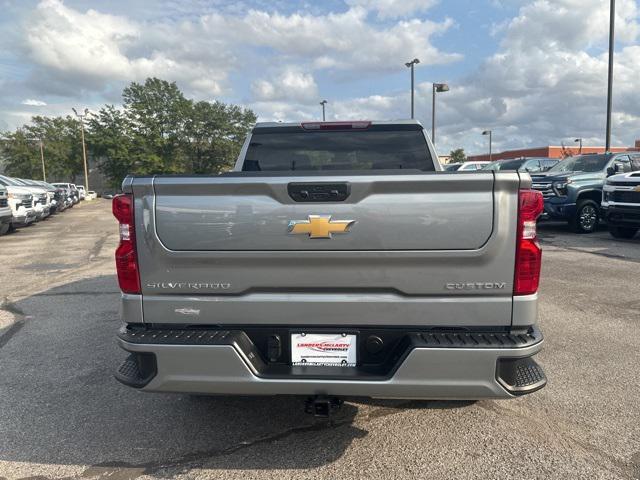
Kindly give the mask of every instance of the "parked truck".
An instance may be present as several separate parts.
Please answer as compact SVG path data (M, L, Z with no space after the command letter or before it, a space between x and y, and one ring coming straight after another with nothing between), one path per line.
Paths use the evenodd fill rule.
M619 173L630 172L640 165L640 153L624 152L620 153L588 154L568 158L560 162L546 172L532 175L533 181L533 188L541 192L544 198L544 211L543 218L567 221L572 230L577 233L591 233L596 231L603 217L600 207L603 188L607 177Z
M118 334L119 345L129 354L115 375L122 383L146 391L206 394L307 395L309 411L323 415L344 396L416 399L460 399L507 398L533 392L545 386L546 376L533 357L542 348L543 336L536 325L541 253L536 236L536 220L543 207L542 195L532 189L528 172L443 172L423 127L416 121L394 122L258 123L245 141L233 172L216 176L128 176L123 183L123 194L113 198L113 212L120 225L120 243L116 255L123 325Z
M640 156L638 157L637 171L610 176L607 180L603 190L602 209L603 215L609 227L610 234L615 238L630 239L634 237L640 229Z
M5 186L0 183L0 235L4 235L10 229L13 215L8 203L8 194Z

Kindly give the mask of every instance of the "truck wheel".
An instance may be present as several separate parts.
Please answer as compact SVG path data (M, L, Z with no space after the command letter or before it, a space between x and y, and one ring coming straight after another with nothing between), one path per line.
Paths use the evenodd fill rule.
M577 233L592 233L597 229L599 222L599 206L595 201L586 199L578 202L574 218L570 222L571 228Z
M610 234L615 238L624 239L630 239L635 236L639 229L630 227L622 227L610 226L609 229Z

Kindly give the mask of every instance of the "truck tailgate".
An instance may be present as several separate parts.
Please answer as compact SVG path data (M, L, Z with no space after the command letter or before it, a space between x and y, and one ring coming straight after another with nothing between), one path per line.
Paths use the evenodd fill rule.
M452 250L477 249L487 242L493 228L493 175L445 175L414 175L366 176L342 179L334 177L320 178L262 177L244 178L240 177L194 178L185 183L183 179L158 178L154 181L156 232L160 241L167 249L175 251L210 251L233 250L265 251L334 250ZM349 220L354 223L346 235L335 235L330 239L309 239L308 235L287 235L288 224L292 221L308 221L308 215L331 216L333 221ZM349 187L350 195L342 202L296 202L288 194L288 184L301 185L343 184Z
M517 173L439 173L387 175L164 177L135 178L125 188L135 195L137 242L145 321L166 323L340 325L509 325L511 318L518 190L521 182ZM288 188L292 183L312 186L325 183L348 184L349 196L340 202L300 202L291 198ZM349 222L346 232L332 234L330 238L312 238L307 226L316 215L334 223ZM291 232L293 224L304 225Z

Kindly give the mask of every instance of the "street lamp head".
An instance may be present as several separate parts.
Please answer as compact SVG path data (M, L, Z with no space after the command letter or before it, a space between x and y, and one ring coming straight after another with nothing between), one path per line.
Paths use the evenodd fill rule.
M322 100L320 103L320 105L324 105L328 103L327 100Z
M406 67L411 67L413 65L420 63L419 59L415 58L412 61L404 63Z
M583 139L580 138L577 138L573 141L575 142L579 142Z
M444 83L433 83L435 91L439 93L444 92L446 92L450 90L448 84Z
M72 109L75 115L78 115L78 112L77 111L73 106Z
M491 134L491 130L486 130L482 132L482 135L487 135Z

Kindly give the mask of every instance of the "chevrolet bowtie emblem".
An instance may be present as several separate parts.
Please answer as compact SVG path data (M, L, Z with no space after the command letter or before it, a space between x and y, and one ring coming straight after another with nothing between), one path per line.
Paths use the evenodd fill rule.
M288 228L289 234L308 234L309 238L322 238L327 239L331 238L333 233L347 233L349 229L355 222L354 220L331 220L331 215L309 215L307 220L293 220L289 222Z

